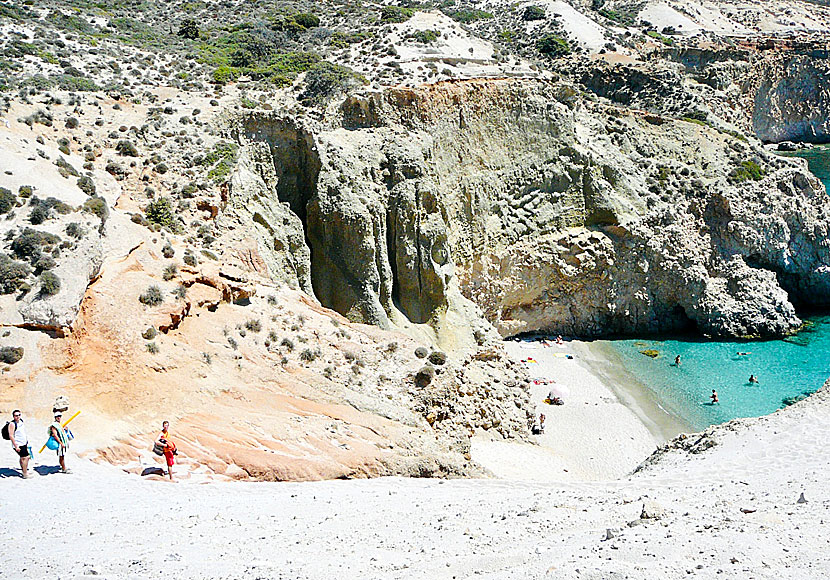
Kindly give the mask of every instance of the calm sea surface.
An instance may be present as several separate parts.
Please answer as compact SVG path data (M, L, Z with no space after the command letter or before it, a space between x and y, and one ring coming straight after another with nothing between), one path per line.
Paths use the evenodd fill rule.
M783 340L756 342L709 341L696 338L661 340L621 340L607 341L621 356L624 366L655 394L662 406L697 429L737 418L768 414L782 407L786 399L814 392L830 377L830 316L809 318L811 325L797 335ZM818 147L796 154L808 160L810 170L830 189L830 147ZM712 389L717 389L720 401L717 405L708 404ZM658 350L659 356L654 359L640 353L645 350ZM674 362L676 355L681 355L681 364L675 367ZM750 374L758 377L758 383L749 383ZM738 352L750 353L741 356Z

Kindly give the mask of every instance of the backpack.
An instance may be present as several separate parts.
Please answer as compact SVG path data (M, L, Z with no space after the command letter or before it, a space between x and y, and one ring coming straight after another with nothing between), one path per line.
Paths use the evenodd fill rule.
M157 441L154 444L152 449L155 454L159 456L163 456L164 454L164 446Z
M10 440L9 426L9 422L6 422L1 431L2 431L2 438L5 440Z

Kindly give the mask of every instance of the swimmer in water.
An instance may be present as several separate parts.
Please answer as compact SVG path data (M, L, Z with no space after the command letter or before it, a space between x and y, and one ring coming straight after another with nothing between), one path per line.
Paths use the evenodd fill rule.
M712 390L711 400L711 404L719 403L719 399L717 393L715 389Z
M675 359L675 366L680 366L681 362L681 356L679 355L677 355Z
M754 374L751 374L748 380L749 383L758 383L758 381L757 376L756 378Z

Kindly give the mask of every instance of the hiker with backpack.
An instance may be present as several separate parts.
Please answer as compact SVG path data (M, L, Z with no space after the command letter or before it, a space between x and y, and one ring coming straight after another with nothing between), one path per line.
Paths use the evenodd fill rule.
M154 452L165 457L168 468L168 475L171 481L173 480L173 472L174 456L177 455L177 451L175 443L169 438L169 421L164 421L163 424L162 430L154 446Z
M58 444L55 448L61 469L61 473L72 473L66 468L65 459L66 452L68 449L68 437L65 427L61 423L62 414L61 411L54 411L54 421L49 428L49 437Z
M2 430L2 438L10 440L14 450L18 455L23 479L29 478L28 469L28 465L31 454L25 429L20 410L14 410L12 421L6 423Z

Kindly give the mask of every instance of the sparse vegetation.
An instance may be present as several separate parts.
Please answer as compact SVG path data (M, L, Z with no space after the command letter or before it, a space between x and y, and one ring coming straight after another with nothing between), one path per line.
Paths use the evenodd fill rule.
M161 197L148 204L145 210L145 214L148 221L163 227L169 227L175 223L175 216L170 198L166 197Z
M24 352L24 347L13 347L5 346L0 348L0 362L8 365L12 365L18 362L23 358Z
M546 13L543 7L532 5L527 7L522 14L522 20L527 21L531 21L544 20L546 17Z
M150 353L151 354L157 354L161 351L160 350L158 346L155 342L148 342L146 345L146 351Z
M262 330L262 326L261 322L257 319L249 319L245 324L245 328L250 331L257 333Z
M17 196L13 192L6 188L0 187L0 214L8 213L10 211L16 206Z
M48 297L56 295L60 292L61 286L61 282L58 276L51 271L47 270L42 272L39 277L40 283L40 295Z
M160 288L156 285L150 285L139 297L139 301L143 304L149 306L156 306L162 303L164 300L163 294Z
M382 22L389 23L401 23L410 19L414 13L413 9L394 5L390 6L384 6L381 10L380 18Z
M734 183L741 183L747 181L758 181L764 178L765 172L755 161L747 160L740 163L740 165L733 170L729 177L729 180Z
M26 263L14 260L9 257L4 253L0 253L0 294L9 294L18 290L24 283L31 272L30 268Z
M142 337L146 340L150 340L154 339L157 335L157 331L154 327L150 326L142 333Z
M553 34L549 34L541 38L537 43L537 47L540 53L553 57L560 57L571 53L571 48L569 44L565 39Z
M175 263L171 263L165 267L162 277L166 281L172 280L174 278L178 275L178 267Z

